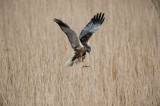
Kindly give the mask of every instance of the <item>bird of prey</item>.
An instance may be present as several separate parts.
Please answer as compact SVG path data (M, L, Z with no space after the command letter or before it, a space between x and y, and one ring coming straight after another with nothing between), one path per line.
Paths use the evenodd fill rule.
M63 22L59 19L56 19L55 17L54 21L59 25L62 30L67 36L69 40L71 45L75 52L73 57L67 61L65 65L67 66L71 66L75 63L81 62L82 61L83 63L86 56L86 52L88 52L90 55L91 49L92 48L88 45L88 41L94 33L98 31L100 26L101 26L105 19L104 17L104 13L97 13L84 28L81 32L78 38L77 34L67 25L67 24ZM86 67L88 66L84 66L82 67Z

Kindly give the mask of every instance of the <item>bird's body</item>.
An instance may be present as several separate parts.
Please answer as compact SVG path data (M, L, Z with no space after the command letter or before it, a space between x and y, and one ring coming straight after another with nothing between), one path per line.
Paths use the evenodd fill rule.
M73 56L72 61L75 61L75 59L83 57L85 54L86 56L86 53L87 51L85 46L75 51L74 58Z
M104 12L103 14L101 13L97 13L97 15L95 15L82 31L79 37L76 34L68 25L64 23L60 20L58 19L54 19L55 22L59 25L62 30L67 36L69 40L71 45L75 52L73 57L71 59L66 62L66 66L72 66L74 63L78 63L82 58L82 62L83 62L86 56L87 51L89 53L91 52L91 48L88 44L88 41L93 34L94 33L98 31L99 27L103 22L105 18L104 17Z

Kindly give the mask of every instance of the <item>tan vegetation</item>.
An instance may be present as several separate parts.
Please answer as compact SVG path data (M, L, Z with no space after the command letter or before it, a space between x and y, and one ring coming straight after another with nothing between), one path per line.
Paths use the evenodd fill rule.
M160 21L159 14L151 0L62 0L0 0L0 105L3 106L160 106ZM53 22L53 18L58 18L66 22L78 35L82 29L97 12L105 12L106 19L100 29L90 40L90 45L92 49L91 55L87 55L86 62L91 67L83 69L81 64L69 68L64 66L65 61L71 57L73 53L73 51L66 36L60 29L57 24Z

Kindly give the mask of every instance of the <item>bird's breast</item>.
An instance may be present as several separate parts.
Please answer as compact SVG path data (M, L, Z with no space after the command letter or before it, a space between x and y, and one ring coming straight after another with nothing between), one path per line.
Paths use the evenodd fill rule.
M79 52L81 56L86 52L85 48L84 47L80 49Z

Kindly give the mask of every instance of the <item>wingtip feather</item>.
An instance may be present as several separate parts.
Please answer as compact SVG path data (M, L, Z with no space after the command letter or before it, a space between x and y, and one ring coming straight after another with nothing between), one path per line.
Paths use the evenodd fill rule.
M104 13L100 12L101 13L98 13L95 15L94 16L91 20L92 20L94 24L98 23L102 24L105 18L104 17Z
M55 18L53 20L55 23L57 19Z
M99 15L99 19L101 19L101 12Z
M53 21L54 19L54 23L55 21L59 26L70 27L65 23L63 22L59 19L54 18Z

